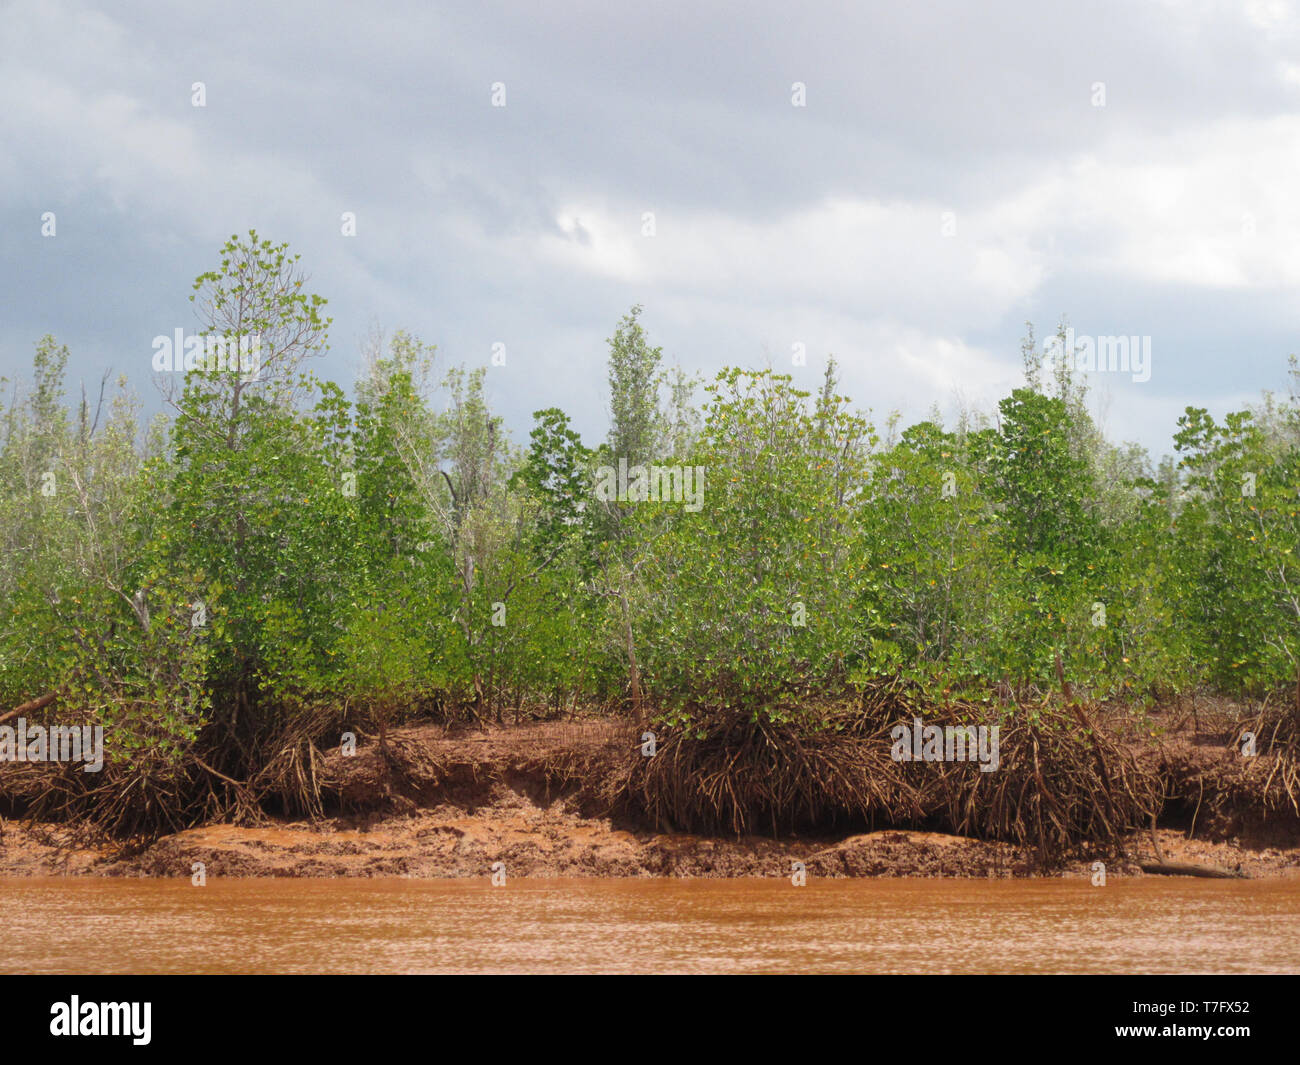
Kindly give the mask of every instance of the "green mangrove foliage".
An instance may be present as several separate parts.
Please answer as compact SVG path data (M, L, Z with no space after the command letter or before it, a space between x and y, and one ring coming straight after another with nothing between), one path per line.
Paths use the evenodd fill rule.
M1189 408L1173 437L1177 456L1155 467L1139 449L1106 442L1088 417L1082 385L1063 364L1047 374L1028 343L1025 383L985 416L970 411L948 427L935 417L882 437L842 393L833 361L815 393L777 372L725 368L708 385L664 369L634 307L610 338L610 437L586 444L561 409L540 410L522 447L488 405L483 370L436 366L435 349L402 332L376 344L352 393L313 375L309 362L326 349L329 319L290 251L252 234L226 243L218 268L197 278L193 297L206 335L257 358L199 362L167 388L168 412L146 427L124 382L67 401L66 350L48 336L37 345L30 378L9 390L0 431L0 708L56 693L61 720L105 723L110 757L182 771L190 758L223 781L279 779L347 726L384 731L411 714L521 720L581 705L706 731L715 715L816 729L821 706L882 675L907 677L934 699L1000 696L1001 703L1054 686L1058 657L1076 688L1095 698L1153 699L1198 686L1256 694L1296 683L1300 635L1300 408L1293 394L1216 420Z

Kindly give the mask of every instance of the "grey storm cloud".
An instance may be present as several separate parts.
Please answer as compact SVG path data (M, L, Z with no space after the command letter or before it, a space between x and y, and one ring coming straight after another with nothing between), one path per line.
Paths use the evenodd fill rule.
M1300 215L1292 193L1300 157L1300 19L1290 3L704 4L283 4L191 7L29 1L0 6L0 281L0 375L20 375L39 336L51 332L73 347L73 372L95 381L107 365L125 372L148 400L150 338L194 323L186 296L227 236L252 228L297 250L336 320L325 374L347 382L373 322L418 333L449 362L484 363L499 340L510 357L490 378L493 396L519 438L534 408L562 404L586 435L603 434L604 339L633 302L668 356L707 376L728 363L788 363L793 344L806 345L810 385L833 352L858 403L916 418L959 397L987 407L1017 383L1024 321L1047 333L1064 312L1079 331L1153 336L1151 381L1099 380L1110 434L1164 450L1182 405L1230 406L1282 381L1296 326ZM41 237L40 217L55 212L57 237ZM340 235L342 213L356 213L357 236ZM193 83L205 84L206 107L191 106ZM491 106L493 84L504 84L506 107ZM791 106L794 83L805 86L806 107Z

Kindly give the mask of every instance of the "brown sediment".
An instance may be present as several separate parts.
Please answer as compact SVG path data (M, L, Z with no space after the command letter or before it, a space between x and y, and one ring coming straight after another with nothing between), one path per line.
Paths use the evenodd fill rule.
M1155 857L1149 830L1127 830L1109 855L1074 853L1044 867L1038 847L1014 839L1004 842L928 830L943 825L941 804L930 798L931 811L901 810L913 823L870 825L859 810L841 808L838 832L813 824L773 837L755 823L743 835L674 832L637 804L636 775L644 771L634 729L593 721L453 733L435 725L395 729L388 735L387 756L365 743L349 758L334 750L323 757L320 774L322 798L332 816L309 819L270 818L260 825L211 824L135 844L88 836L74 827L6 820L0 828L0 876L96 875L190 877L198 862L208 877L487 877L495 862L504 862L507 875L523 877L790 877L799 861L811 877L1016 877L1042 875L1090 876L1100 856L1108 875L1138 875ZM1158 847L1165 862L1210 865L1251 877L1300 877L1300 819L1262 785L1275 776L1271 755L1245 760L1218 735L1182 734L1131 745L1142 779L1158 779L1164 795Z

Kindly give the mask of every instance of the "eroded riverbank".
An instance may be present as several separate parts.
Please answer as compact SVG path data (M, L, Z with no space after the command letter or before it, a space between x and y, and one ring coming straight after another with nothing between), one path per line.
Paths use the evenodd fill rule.
M827 832L773 838L756 835L719 837L649 829L612 802L626 763L627 731L566 724L453 735L431 725L394 731L387 762L369 745L350 758L331 753L324 773L338 813L314 820L274 819L251 825L216 824L194 828L144 844L92 839L70 826L6 821L0 831L0 877L84 876L190 878L198 862L208 877L486 878L500 861L508 878L789 877L799 861L810 877L1023 878L1042 874L1032 849L922 830L851 825ZM1235 812L1228 802L1242 772L1228 750L1181 739L1163 750L1200 804L1190 814L1175 803L1157 838L1168 861L1208 864L1251 878L1300 879L1300 847L1288 819L1260 820ZM1107 876L1141 876L1140 864L1154 857L1149 832L1132 834L1124 857L1106 860ZM1092 876L1091 860L1083 857L1050 871L1052 876Z
M127 842L93 837L72 825L0 821L0 876L88 876L189 878L199 862L208 877L343 877L484 878L499 861L510 878L789 877L799 861L811 877L1015 878L1042 875L1043 865L1032 848L947 834L923 823L885 825L844 822L801 834L697 835L647 821L625 801L635 738L628 728L589 722L452 732L431 724L392 731L384 756L372 740L349 757L336 750L322 759L323 798L331 815L308 819L266 817L248 824L209 824L148 841ZM1265 758L1248 763L1213 738L1179 733L1142 753L1166 783L1167 797L1157 836L1165 860L1209 865L1248 878L1300 878L1300 824L1287 810L1272 810L1255 798L1270 769ZM1140 865L1155 858L1151 833L1143 830L1129 835L1122 855L1106 858L1107 875L1141 875ZM1052 876L1092 876L1092 857L1083 855L1047 871Z

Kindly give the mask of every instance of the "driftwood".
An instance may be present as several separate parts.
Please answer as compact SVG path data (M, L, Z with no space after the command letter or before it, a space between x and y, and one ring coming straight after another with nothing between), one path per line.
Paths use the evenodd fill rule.
M0 716L0 724L19 716L42 709L56 701L58 692L52 692L38 698L25 703L10 711Z
M1174 875L1224 879L1246 879L1245 874L1225 869L1221 867L1191 863L1162 861L1141 863L1140 868L1145 873L1160 875Z
M1160 875L1172 875L1222 879L1248 879L1247 874L1228 870L1220 866L1194 863L1170 862L1164 858L1156 833L1156 821L1153 813L1151 821L1151 839L1157 862L1140 863L1141 870L1145 873Z

